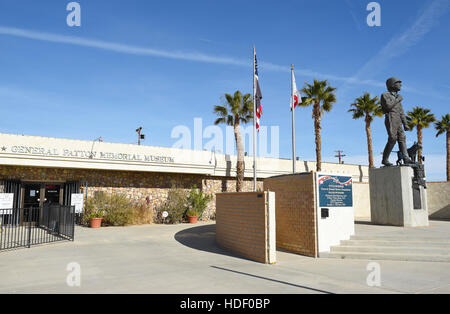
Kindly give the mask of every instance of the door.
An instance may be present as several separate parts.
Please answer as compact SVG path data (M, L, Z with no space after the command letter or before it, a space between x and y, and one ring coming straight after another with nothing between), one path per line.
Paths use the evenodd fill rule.
M24 203L23 207L26 208L35 207L39 207L40 205L40 194L41 188L40 184L28 184L24 186Z
M44 204L47 205L56 205L60 204L60 185L56 185L46 184L45 187L45 200Z
M20 215L22 224L29 223L35 223L38 219L38 213L40 204L41 196L41 184L25 184L23 190L24 194L23 199L23 210Z

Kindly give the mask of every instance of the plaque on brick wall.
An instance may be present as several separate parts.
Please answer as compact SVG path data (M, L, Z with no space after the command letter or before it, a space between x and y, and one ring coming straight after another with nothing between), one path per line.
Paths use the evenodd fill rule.
M353 207L352 176L342 176L334 175L318 174L319 205L321 207Z

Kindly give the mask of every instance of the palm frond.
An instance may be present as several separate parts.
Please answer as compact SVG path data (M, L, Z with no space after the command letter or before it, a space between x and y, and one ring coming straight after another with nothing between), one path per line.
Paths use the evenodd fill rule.
M445 133L450 132L450 114L445 114L447 115L442 116L441 120L436 122L435 124L435 128L437 132L436 137L437 137Z
M436 121L434 114L431 113L431 110L418 106L413 108L413 110L408 112L407 115L407 123L411 130L417 127L426 128L430 127L430 123L432 123Z

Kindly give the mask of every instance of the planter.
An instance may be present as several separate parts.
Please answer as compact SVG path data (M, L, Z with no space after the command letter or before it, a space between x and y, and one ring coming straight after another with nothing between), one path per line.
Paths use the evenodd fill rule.
M198 216L187 216L188 218L188 222L191 224L196 224L198 221Z
M103 218L90 218L90 228L99 228L101 227L101 223Z

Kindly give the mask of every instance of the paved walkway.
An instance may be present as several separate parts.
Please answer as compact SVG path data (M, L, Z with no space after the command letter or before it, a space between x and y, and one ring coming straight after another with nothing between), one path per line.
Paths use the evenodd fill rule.
M75 242L65 242L7 252L0 252L0 293L199 293L377 293L450 293L450 263L442 263L380 261L381 271L381 287L369 287L365 281L370 272L365 269L370 261L358 260L314 259L278 251L276 265L265 265L237 257L219 248L215 243L215 224L184 225L155 225L118 228L107 228L97 229L77 228ZM81 287L70 287L66 284L67 264L77 262L81 267ZM416 231L436 235L443 234L450 235L450 222L432 222L433 228ZM384 228L397 232L402 230L359 224L356 231L385 232Z

